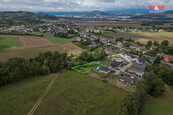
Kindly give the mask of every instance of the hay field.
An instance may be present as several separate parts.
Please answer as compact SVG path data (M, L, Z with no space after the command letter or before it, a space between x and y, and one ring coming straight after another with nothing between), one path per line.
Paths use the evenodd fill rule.
M138 41L145 44L146 43L150 40L153 41L158 41L160 43L164 40L168 40L172 46L173 44L173 32L144 32L138 31L140 32L119 32L115 33L111 32L107 33L109 32L103 32L103 34L109 36L117 38L122 37L128 39L130 38L135 40L137 43Z
M82 49L79 47L71 43L67 43L67 44L54 45L41 47L33 48L29 48L21 49L13 51L0 52L0 61L3 62L10 58L21 57L29 59L27 58L33 58L37 56L38 56L39 53L43 53L47 51L55 52L56 51L61 52L65 50L66 50L69 56L72 54L76 55L82 52Z

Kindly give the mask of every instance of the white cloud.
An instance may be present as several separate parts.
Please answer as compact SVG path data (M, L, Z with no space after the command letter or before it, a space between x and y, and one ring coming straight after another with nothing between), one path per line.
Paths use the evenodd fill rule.
M148 8L148 5L152 4L157 5L165 5L166 9L171 10L173 10L172 3L173 5L173 0L0 0L0 10L19 10L38 11L82 11L101 10L114 10L127 9L134 8L132 9L143 8Z
M5 2L10 2L10 0L1 0Z

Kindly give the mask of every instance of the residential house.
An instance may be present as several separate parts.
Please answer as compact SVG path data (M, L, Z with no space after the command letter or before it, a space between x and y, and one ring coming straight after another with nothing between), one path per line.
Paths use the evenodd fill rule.
M128 69L127 71L131 74L138 75L136 76L141 76L141 77L145 74L143 73L145 72L134 69Z
M166 56L164 59L164 61L168 62L173 61L173 56Z
M119 67L123 64L120 62L114 62L110 64L110 67L114 68L115 67Z
M108 54L112 52L112 49L106 49L104 50L106 54Z
M150 60L153 64L155 60L155 57L150 57Z
M132 55L128 53L126 53L125 56L126 59L131 59L129 60L134 61L139 64L144 64L145 62L145 60L137 56Z
M152 45L150 48L150 50L153 50L157 48L156 46Z
M105 66L101 66L100 68L99 66L99 72L102 72L106 74L110 72L112 70L110 69L109 68Z
M147 66L145 65L147 64L143 64L141 65L135 64L134 67L136 67L136 68L141 70L145 70Z
M77 37L75 38L74 39L74 40L79 42L83 40L82 39L81 37Z
M113 60L118 62L122 62L123 60L123 58L119 57L114 57Z
M136 59L137 57L130 54L131 53L126 53L125 56L125 58L132 60L132 61L136 61Z
M137 57L136 59L136 63L140 64L144 64L145 62L146 61L142 58Z
M128 77L126 76L122 76L119 81L122 83L132 85L134 82L133 78Z
M136 48L137 46L137 44L133 43L131 43L130 47L132 48Z

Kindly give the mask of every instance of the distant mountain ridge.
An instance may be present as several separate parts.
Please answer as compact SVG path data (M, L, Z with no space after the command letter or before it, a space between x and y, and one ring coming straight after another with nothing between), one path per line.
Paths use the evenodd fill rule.
M71 16L75 16L88 17L92 17L97 16L104 17L119 16L132 16L132 17L137 15L138 16L149 15L149 16L153 14L149 14L149 10L147 9L123 9L125 10L121 10L107 11L100 11L96 10L88 12L40 12L42 13L50 15L58 15ZM173 14L173 11L165 11L165 14ZM162 13L161 15L163 15Z
M134 15L138 13L144 14L148 13L148 10L146 9L126 9L124 10L107 11L101 11L97 10L91 11L87 12L89 11L83 12L40 12L42 13L50 15L64 15L79 16L87 17L100 16L111 16L126 15L130 15L128 16Z
M35 24L42 23L46 20L55 20L59 18L55 16L54 16L41 13L35 13L23 11L1 11L0 14L0 26L6 26L15 25L30 24Z

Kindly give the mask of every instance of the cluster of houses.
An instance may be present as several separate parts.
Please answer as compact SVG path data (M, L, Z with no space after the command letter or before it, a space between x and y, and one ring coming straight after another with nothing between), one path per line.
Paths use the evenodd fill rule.
M159 56L163 58L163 62L162 60L161 63L168 66L169 67L173 69L173 56L171 55L167 55L162 53L158 53L157 56Z
M87 26L89 27L85 27L86 32L93 31L108 31L106 30L113 31L118 31L131 32L142 31L147 32L145 31L154 32L161 32L166 30L162 29L157 29L147 28L143 28L129 27L109 27L101 26L97 27L91 26Z
M137 79L141 79L144 74L144 72L146 68L147 67L146 62L143 58L136 56L133 55L129 53L122 54L124 55L124 58L120 57L115 57L112 59L112 63L111 63L108 65L104 65L100 67L97 68L96 71L101 72L107 74L112 70L115 70L115 72L117 68L118 70L124 67L124 65L123 67L124 62L128 61L129 63L129 60L132 64L132 66L126 68L124 72L122 71L120 72L125 74L121 75L119 76L121 76L119 80L122 83L128 84L132 85L134 81L134 77L135 75ZM127 74L131 76L132 77L127 77ZM106 52L110 51L108 50L104 51ZM156 58L152 59L155 60L155 59Z
M33 32L33 29L31 28L27 28L23 25L19 26L13 26L9 28L3 27L5 28L0 28L0 32L7 33L15 31L22 32Z

